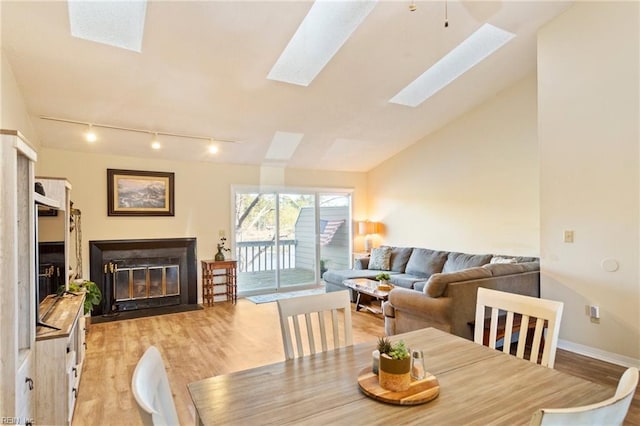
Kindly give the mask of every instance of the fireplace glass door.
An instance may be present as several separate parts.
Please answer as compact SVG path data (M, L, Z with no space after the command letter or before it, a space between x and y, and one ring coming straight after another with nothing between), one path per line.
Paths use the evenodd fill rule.
M179 265L163 265L161 266L150 266L118 267L114 273L114 291L115 301L119 302L133 300L140 300L178 295L180 294L179 275Z

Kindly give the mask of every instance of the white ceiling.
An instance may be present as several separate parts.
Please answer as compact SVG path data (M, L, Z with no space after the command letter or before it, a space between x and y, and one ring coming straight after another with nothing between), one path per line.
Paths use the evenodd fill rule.
M273 164L297 168L366 171L535 70L537 28L567 8L571 3L550 1L448 2L449 28L444 28L444 1L416 1L417 11L409 12L410 1L380 1L358 29L307 88L266 79L269 72L311 6L309 1L178 1L148 2L141 53L71 37L67 6L65 2L1 1L2 47L16 77L42 145L46 147L140 157L266 165ZM415 109L388 102L395 94L486 22L518 35L509 44ZM83 140L84 126L41 120L39 116L51 116L81 121L241 141L241 144L221 143L218 155L207 154L207 142L162 136L163 150L150 150L150 135L97 128L98 141L90 145ZM277 133L304 134L290 160L269 160L267 155L272 140Z

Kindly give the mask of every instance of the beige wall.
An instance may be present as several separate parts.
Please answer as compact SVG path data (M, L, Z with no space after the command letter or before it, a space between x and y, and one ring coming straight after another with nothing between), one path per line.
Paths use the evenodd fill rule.
M117 239L197 237L198 259L212 259L215 253L215 246L219 240L218 231L223 229L229 237L232 229L230 185L250 185L281 184L297 187L338 188L354 188L354 216L365 210L366 177L364 173L319 172L299 170L285 170L276 178L279 170L268 170L269 178L265 178L265 169L255 166L153 160L116 156L107 156L59 150L43 149L39 153L39 160L36 166L37 174L42 176L65 177L72 183L71 199L82 212L83 265L85 276L89 273L88 240ZM107 217L106 172L107 168L175 172L175 217Z
M540 31L538 41L539 115L539 138L541 150L541 214L542 296L565 301L560 338L570 347L580 350L582 346L635 359L635 365L640 364L639 193L639 74L639 6L637 2L582 2L576 4ZM587 304L600 305L601 314L600 324L591 322L584 309ZM620 266L616 272L606 272L601 265L604 259L614 259ZM562 243L563 230L575 230L574 244Z
M19 130L36 150L39 146L39 140L36 135L31 122L21 93L11 67L5 56L4 51L0 50L0 117L0 129Z
M536 80L533 74L472 111L460 117L369 172L369 214L371 218L383 222L385 226L384 242L395 245L403 245L478 253L496 253L538 256L539 250L538 155L536 121Z

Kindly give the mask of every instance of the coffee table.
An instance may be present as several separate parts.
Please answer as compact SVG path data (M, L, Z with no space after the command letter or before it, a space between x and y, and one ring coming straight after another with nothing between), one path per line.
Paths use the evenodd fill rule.
M379 281L362 278L358 278L356 279L350 279L343 281L343 285L357 292L356 307L356 311L363 309L375 314L382 314L382 310L370 305L361 303L361 295L363 294L380 301L381 304L388 299L389 291L382 291L377 289Z

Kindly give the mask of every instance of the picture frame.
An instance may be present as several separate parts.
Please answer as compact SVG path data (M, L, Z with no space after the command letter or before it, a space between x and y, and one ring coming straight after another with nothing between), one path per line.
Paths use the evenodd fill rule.
M170 172L143 171L114 169L107 169L107 186L108 216L174 216L174 173Z

